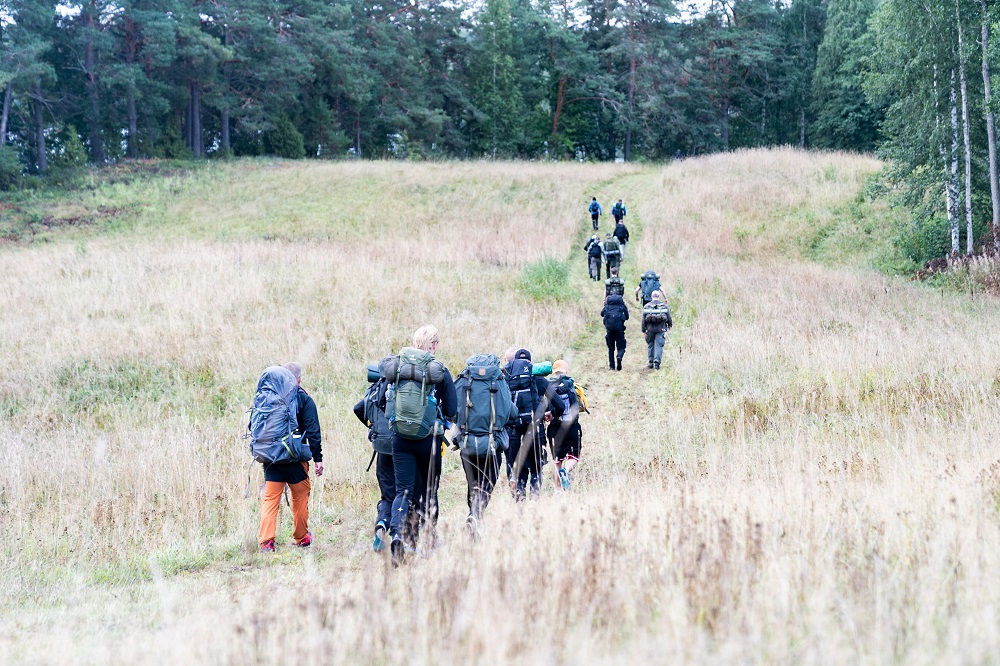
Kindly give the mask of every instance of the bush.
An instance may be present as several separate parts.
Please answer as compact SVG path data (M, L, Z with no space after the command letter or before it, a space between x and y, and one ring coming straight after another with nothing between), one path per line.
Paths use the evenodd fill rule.
M66 125L56 136L50 147L52 154L50 161L50 167L59 169L73 168L85 165L88 158L86 149L74 125Z
M8 191L16 188L22 179L23 167L16 150L9 146L4 146L0 151L0 191Z
M291 121L283 115L277 121L274 128L265 134L265 149L268 154L290 159L302 159L305 155L303 136Z
M551 257L545 257L540 260L526 265L522 273L520 288L535 300L555 300L560 301L573 299L575 295L569 288L569 264L565 261L561 261Z

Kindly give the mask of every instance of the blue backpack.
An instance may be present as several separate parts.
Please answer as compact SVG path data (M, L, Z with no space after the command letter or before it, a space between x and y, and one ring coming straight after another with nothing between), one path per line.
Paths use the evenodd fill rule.
M265 369L259 378L248 425L250 436L250 448L253 459L266 465L310 461L312 456L309 445L297 434L298 384L292 373L283 367L273 366Z
M498 357L480 354L468 358L466 368L455 381L455 389L460 403L456 419L460 434L455 440L463 452L478 455L484 455L508 448L504 430L515 411L509 387L503 376Z
M364 411L366 420L369 425L368 437L374 451L386 455L392 455L392 438L393 432L384 410L378 406L379 400L386 390L386 380L381 379L370 385L364 396Z

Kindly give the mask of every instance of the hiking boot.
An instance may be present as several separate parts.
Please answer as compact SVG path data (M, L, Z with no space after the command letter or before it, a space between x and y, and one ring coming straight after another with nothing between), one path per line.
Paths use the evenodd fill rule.
M474 540L479 538L480 534L479 529L479 522L477 518L471 514L466 518L466 525L468 530L470 534Z
M307 532L307 535L300 541L296 542L296 546L301 548L305 548L310 546L313 540L311 532Z
M654 366L653 366L655 370L659 370L660 368L660 363L654 363Z
M616 370L621 372L622 368L622 359L620 356L617 360L617 365Z
M373 543L373 552L380 552L384 551L386 547L385 540L385 536L386 530L385 526L381 521L376 525Z
M655 363L651 362L647 364L649 369L653 369L654 368L654 364Z
M559 476L560 483L562 490L567 491L570 489L570 481L568 472L564 469L560 468L558 472Z
M270 539L260 544L260 552L273 552L276 550L275 543L275 539Z
M403 562L404 554L404 545L402 540L398 538L393 538L390 545L390 550L392 558L392 563L394 567L398 567Z
M611 370L615 370L615 365L613 362L609 362L609 369Z

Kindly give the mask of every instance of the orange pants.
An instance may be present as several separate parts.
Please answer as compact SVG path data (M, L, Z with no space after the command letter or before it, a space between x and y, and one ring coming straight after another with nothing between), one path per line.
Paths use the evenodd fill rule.
M260 530L258 538L260 544L275 538L277 517L280 507L282 495L286 485L285 483L266 481L264 490ZM291 508L294 526L293 539L297 543L304 539L308 532L308 501L311 488L311 483L308 478L302 482L294 484L287 484L291 495Z

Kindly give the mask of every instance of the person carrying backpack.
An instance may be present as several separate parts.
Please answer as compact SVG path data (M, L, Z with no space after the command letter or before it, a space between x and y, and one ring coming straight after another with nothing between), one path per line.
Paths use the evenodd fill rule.
M562 405L556 400L554 392L544 376L532 374L531 353L524 348L516 352L514 359L505 366L504 370L516 412L513 424L509 429L509 440L508 463L513 458L509 475L512 480L515 500L520 502L529 494L537 496L541 490L541 471L545 463L546 447L545 423L552 418L562 416Z
M387 544L387 535L391 517L391 510L395 495L395 471L392 455L392 431L384 411L379 405L379 398L385 393L387 381L379 376L369 387L364 396L353 408L354 415L368 428L368 438L372 446L376 477L380 492L380 498L376 506L376 520L373 543L373 551L382 552Z
M602 213L601 205L597 202L596 197L593 197L588 209L588 211L591 215L593 230L598 230L599 218Z
M627 344L625 336L626 327L625 323L629 317L629 313L621 295L612 295L607 297L604 308L602 309L601 314L606 331L606 342L608 349L609 366L611 370L622 370L622 360Z
M437 328L427 324L413 334L413 346L403 348L398 355L389 357L380 365L380 376L387 380L386 390L380 401L393 432L392 447L396 495L393 502L389 530L391 539L390 548L394 566L401 564L404 556L404 532L411 506L416 506L421 520L409 532L415 545L422 523L429 523L434 530L438 514L437 492L441 466L440 438L448 421L454 421L457 409L457 399L452 376L444 364L434 358L439 342Z
M641 303L644 308L651 300L652 293L661 289L660 279L657 273L651 270L647 270L642 276L639 283L635 291L635 299L638 303L641 297Z
M293 540L297 547L309 547L314 539L308 528L308 503L311 487L309 476L309 459L315 460L315 471L317 478L323 474L321 430L315 403L301 386L302 366L294 361L280 367L266 368L259 381L251 414L251 445L255 458L264 463L265 481L258 542L262 552L275 552L276 525L282 496L287 486L290 492L294 527Z
M643 307L641 327L646 339L648 351L648 368L659 370L661 362L662 353L666 335L672 327L672 319L669 307L665 301L661 291L657 290L652 293L650 303Z
M590 276L592 280L599 281L601 276L602 256L602 247L598 236L595 233L588 241L584 248L587 253L588 259L588 264Z
M627 213L625 205L623 203L622 199L619 199L613 207L612 209L612 213L615 220L616 224L621 222L625 217Z
M563 414L549 423L547 434L549 445L552 453L554 466L554 480L564 491L570 488L570 474L579 462L582 439L582 430L579 423L580 412L585 410L585 405L581 404L578 391L573 379L568 374L569 364L564 360L558 360L553 363L553 373L550 379L550 383L563 408Z
M483 512L487 506L498 477L501 451L509 447L506 427L516 425L517 415L508 384L502 372L499 359L491 354L477 354L467 359L466 368L455 381L455 388L458 398L458 409L456 423L458 434L453 441L459 448L468 486L467 497L469 512L466 523L470 533L474 538L479 536L479 525Z
M610 277L605 282L605 296L618 295L623 297L625 292L625 285L623 280L619 276L619 269L615 267L611 269Z
M603 252L605 257L607 273L610 276L612 268L616 268L620 265L621 257L621 248L619 240L608 233L603 244Z
M625 248L629 240L629 232L623 221L618 221L614 230L613 236L618 239L621 249L621 258L624 259Z

